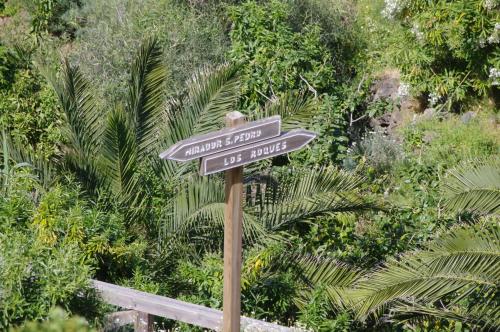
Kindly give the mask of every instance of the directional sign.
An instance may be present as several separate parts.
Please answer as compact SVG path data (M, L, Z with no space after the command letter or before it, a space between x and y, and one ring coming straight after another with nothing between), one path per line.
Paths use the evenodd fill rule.
M225 189L226 201L224 215L224 274L223 297L223 332L231 332L240 331L241 291L242 235L243 210L242 205L243 181L243 165L290 152L300 149L316 137L315 133L302 129L297 129L281 134L281 118L276 116L244 124L244 115L239 112L235 111L226 114L226 124L228 128L219 131L197 136L178 142L160 154L160 158L181 161L186 161L201 158L200 173L206 175L226 170L226 184Z
M244 124L240 126L229 128L203 135L195 136L185 140L180 141L172 146L167 150L160 154L160 158L181 161L188 161L219 152L249 144L275 137L280 135L281 127L281 120L280 116L275 116Z
M316 137L316 133L302 129L296 129L285 133L280 136L264 141L251 144L235 149L210 155L202 158L200 169L201 175L206 175L230 169L261 160L294 151L300 149Z

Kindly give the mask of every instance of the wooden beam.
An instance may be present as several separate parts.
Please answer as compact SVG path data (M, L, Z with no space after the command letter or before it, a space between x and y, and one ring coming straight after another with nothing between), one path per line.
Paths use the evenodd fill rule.
M242 204L243 182L243 167L238 167L226 171L225 184L225 194L226 198L225 205L224 236L224 269L223 292L223 332L240 332L241 294L241 275L242 253ZM235 127L241 125L245 122L243 114L239 112L232 112L226 115L226 127Z
M220 331L222 327L222 323L223 313L219 310L214 309L161 296L147 293L116 285L95 280L91 280L91 284L100 294L104 301L110 304L120 307L166 318L175 320L213 330ZM260 331L273 332L300 332L301 330L297 328L290 328L254 319L241 316L241 328L246 332Z
M139 312L138 311L136 320L134 325L135 331L136 332L153 332L153 325L154 319L153 315L143 312Z
M138 312L133 310L129 310L127 311L122 311L116 312L106 315L105 319L106 321L104 328L104 331L112 331L122 326L130 324L134 324L137 320Z

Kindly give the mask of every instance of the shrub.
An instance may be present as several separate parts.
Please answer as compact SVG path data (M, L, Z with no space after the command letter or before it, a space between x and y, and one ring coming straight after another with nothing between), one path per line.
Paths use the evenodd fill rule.
M401 145L395 141L395 139L379 131L372 132L368 132L362 140L358 143L355 142L349 152L349 157L344 162L347 166L350 158L358 159L361 158L362 162L366 162L367 165L374 168L368 172L374 172L378 174L382 174L390 170L392 166L403 158L403 153Z
M74 297L87 287L91 270L82 253L77 246L69 244L55 246L42 243L28 233L12 230L0 233L0 288L1 298L0 307L2 314L0 318L0 326L5 328L11 324L19 324L25 320L40 319L44 318L52 307L56 305L61 305L67 308Z
M61 128L61 114L55 94L37 68L32 65L32 50L23 48L18 46L14 49L4 49L3 53L0 45L0 127L7 131L15 144L32 153L37 157L43 159L48 159L57 154L62 139ZM2 71L2 61L6 69Z
M356 21L356 14L357 6L352 1L346 0L287 0L291 7L289 20L293 31L301 31L309 25L318 25L321 29L320 40L322 45L324 45L330 54L331 62L334 67L335 73L335 77L337 81L349 80L353 75L353 70L358 65L359 55L364 49L364 42L360 33L359 25Z
M68 27L65 23L62 17L68 10L75 6L79 6L81 4L81 0L36 0L32 1L24 2L30 12L31 16L32 32L38 35L44 32L50 32L48 33L59 35L67 31Z
M87 289L89 279L96 273L103 279L128 278L134 269L141 266L144 249L138 241L129 241L125 231L123 220L112 213L102 213L97 206L91 206L82 200L80 189L67 179L64 184L56 182L48 191L42 189L28 167L17 166L12 168L3 188L0 203L0 329L12 325L18 325L27 320L45 319L53 306L60 306L72 313L77 313L94 320L101 315L103 310L92 292Z
M72 317L70 318L66 312L60 308L56 308L51 310L48 316L48 319L44 321L34 321L28 322L21 327L15 328L10 329L11 332L71 332L91 332L96 331L90 327L86 320L77 316Z
M288 90L301 89L309 89L319 93L330 91L334 82L334 70L329 52L321 43L321 28L316 24L309 24L303 27L302 32L293 32L287 21L290 16L290 6L281 1L274 0L264 4L259 4L254 1L248 1L240 5L228 7L229 16L233 24L230 35L232 44L229 54L229 58L236 63L242 63L242 89L244 97L243 106L247 108L253 108L269 99L278 97Z
M411 84L414 93L427 95L430 106L444 105L449 109L462 107L462 103L475 97L498 93L500 61L500 52L498 47L500 32L500 12L497 8L500 4L497 0L458 0L454 1L442 0L429 1L423 0L386 0L383 14L392 19L396 19L406 28L399 45L393 45L397 65L402 69L405 80Z
M227 46L224 23L219 20L217 9L209 5L201 11L171 0L147 0L131 1L113 0L107 1L91 0L85 2L81 8L70 11L66 17L67 23L76 28L76 38L69 53L71 62L81 67L87 77L94 78L95 92L98 96L97 100L108 100L107 107L122 99L127 92L127 82L130 75L130 66L133 56L146 36L156 36L163 49L164 59L168 73L167 88L166 93L171 95L182 87L186 79L190 77L195 70L207 63L222 63Z
M345 114L342 102L346 89L339 84L348 78L346 74L352 50L339 31L345 27L351 27L344 18L350 16L337 8L341 6L327 7L327 2L314 0L302 2L273 0L268 2L247 1L237 5L228 6L228 15L233 24L230 34L231 40L231 49L228 54L230 60L239 64L242 78L242 94L241 107L251 113L259 106L270 101L286 100L292 91L296 91L314 100L310 108L310 128L318 133L318 138L310 148L294 154L292 162L311 165L327 164L342 158L347 143ZM331 18L321 11L320 8L329 8L328 13L335 13ZM345 35L351 36L350 29Z

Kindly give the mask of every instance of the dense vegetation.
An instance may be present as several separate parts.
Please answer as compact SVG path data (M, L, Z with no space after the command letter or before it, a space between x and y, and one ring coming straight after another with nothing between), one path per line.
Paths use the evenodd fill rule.
M222 232L224 204L223 175L198 176L196 163L181 164L159 160L158 153L179 140L224 127L224 114L238 109L250 120L273 115L282 116L284 130L302 127L317 131L318 137L307 149L245 167L242 314L312 331L463 331L500 329L499 283L500 279L500 135L498 114L500 78L500 1L494 0L307 0L236 1L128 0L0 0L0 330L25 331L93 331L101 328L106 314L114 309L98 300L88 283L93 278L216 308L222 308ZM196 331L195 327L157 319L157 328Z

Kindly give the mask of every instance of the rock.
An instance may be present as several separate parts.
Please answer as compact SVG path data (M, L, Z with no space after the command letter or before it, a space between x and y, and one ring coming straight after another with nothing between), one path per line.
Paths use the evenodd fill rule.
M398 91L400 84L400 76L399 71L395 70L386 70L379 75L376 81L372 87L373 97L373 102L382 99L388 99L395 100L399 97L398 95Z
M427 143L427 144L432 142L438 135L436 132L432 132L426 132L422 138L423 142Z
M413 97L410 96L401 100L401 104L400 108L402 112L422 113L423 109L423 104L424 104L421 98L417 98Z
M385 128L389 127L391 123L392 113L386 113L379 117L370 119L370 125L375 129Z
M469 111L465 113L461 116L461 121L465 124L469 123L472 119L476 117L476 112Z
M426 109L425 109L422 115L422 118L425 119L432 119L436 114L436 110L433 108L428 108Z

